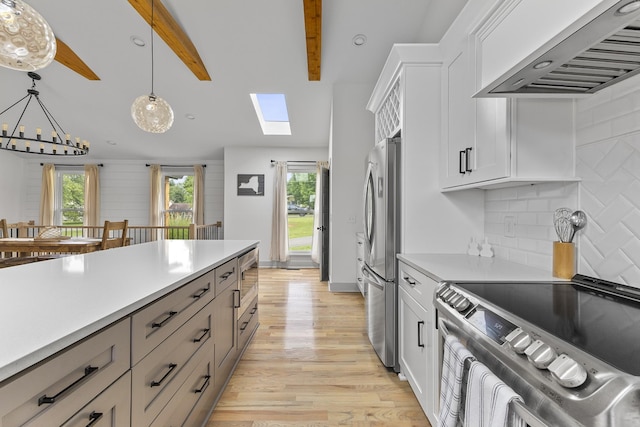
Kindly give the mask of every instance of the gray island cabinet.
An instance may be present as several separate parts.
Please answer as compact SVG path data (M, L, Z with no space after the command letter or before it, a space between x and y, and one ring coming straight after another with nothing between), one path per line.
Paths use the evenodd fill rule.
M238 346L237 297L239 293L238 258L259 245L257 241L179 241L153 242L84 255L78 255L17 267L0 270L0 320L3 324L0 337L0 427L33 426L197 426L205 423L249 340ZM250 337L258 327L256 300L251 325Z

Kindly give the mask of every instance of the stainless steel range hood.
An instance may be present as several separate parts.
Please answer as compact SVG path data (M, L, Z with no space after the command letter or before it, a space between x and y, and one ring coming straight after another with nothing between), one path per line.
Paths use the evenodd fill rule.
M484 88L475 96L486 97L546 94L553 95L577 95L590 94L640 73L640 0L625 0L619 2L575 32L548 51L504 79Z

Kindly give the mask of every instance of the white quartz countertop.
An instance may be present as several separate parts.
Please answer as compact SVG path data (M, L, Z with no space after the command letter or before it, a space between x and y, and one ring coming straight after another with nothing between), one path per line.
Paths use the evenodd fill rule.
M437 281L445 280L454 281L557 281L562 280L552 276L552 272L492 257L488 258L463 254L399 254L397 258Z
M164 240L40 262L0 269L0 366L0 382L132 313L210 270L258 245L259 241L245 240Z

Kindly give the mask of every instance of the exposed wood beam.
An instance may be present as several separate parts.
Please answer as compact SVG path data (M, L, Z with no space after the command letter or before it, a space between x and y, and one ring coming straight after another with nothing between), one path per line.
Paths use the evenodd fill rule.
M321 44L322 22L322 0L304 0L304 14L307 52L308 74L309 81L319 81L321 77Z
M195 46L187 35L164 6L160 0L154 0L154 30L176 54L194 74L201 81L210 81L211 79L203 63ZM150 26L151 24L151 0L127 0Z
M55 58L54 59L60 63L86 78L90 80L101 80L82 59L67 45L58 38L56 38L57 49Z

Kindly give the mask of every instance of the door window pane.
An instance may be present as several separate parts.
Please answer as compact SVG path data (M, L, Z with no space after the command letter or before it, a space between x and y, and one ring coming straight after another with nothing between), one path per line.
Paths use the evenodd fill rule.
M292 172L287 174L288 222L289 246L289 250L293 252L310 252L312 243L316 183L316 172Z
M62 193L60 210L61 214L61 225L68 226L82 226L84 215L84 173L61 173L61 180Z

